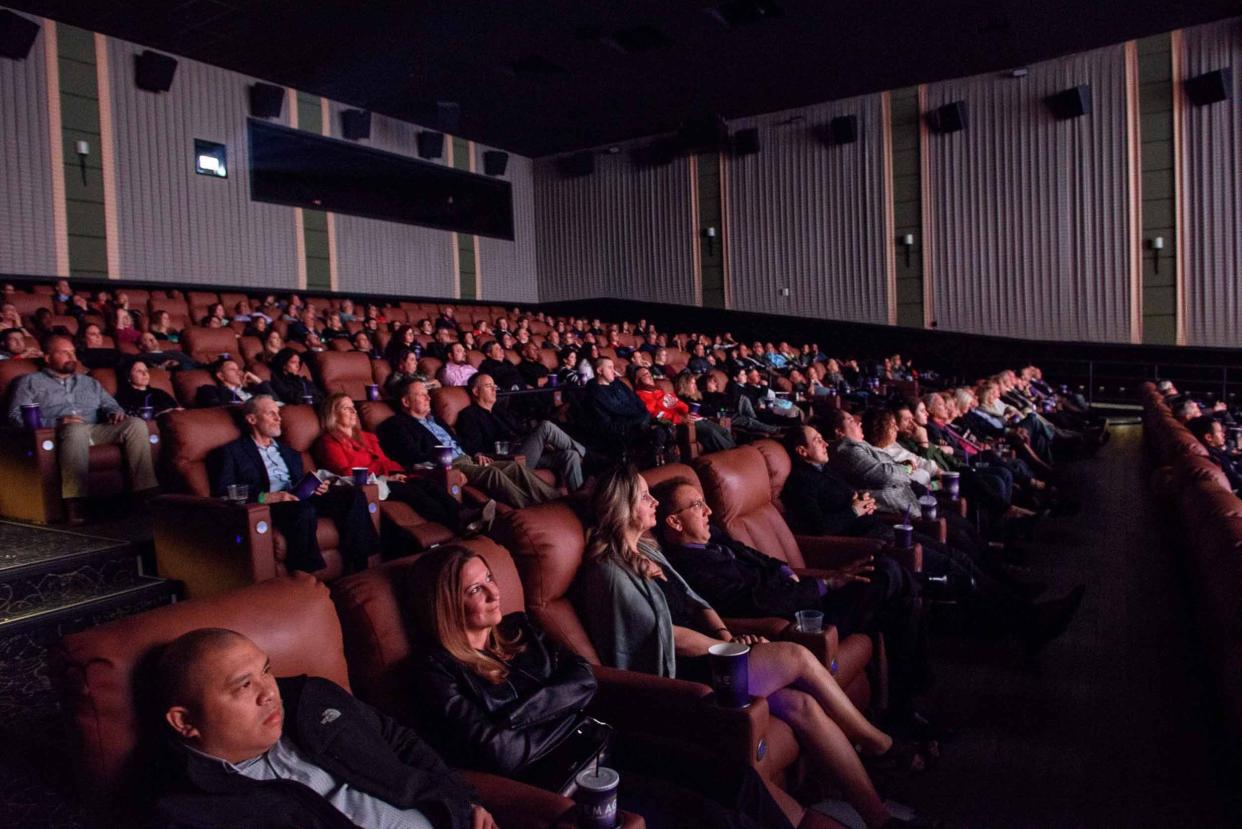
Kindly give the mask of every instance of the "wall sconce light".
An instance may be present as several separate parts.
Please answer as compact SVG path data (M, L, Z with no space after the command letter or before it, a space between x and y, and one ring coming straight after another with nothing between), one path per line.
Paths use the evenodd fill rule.
M90 143L84 140L78 140L75 148L79 159L79 163L83 186L87 185L87 174L86 159L90 153Z
M702 233L706 240L709 255L714 255L714 244L717 234L717 230L714 226L710 226L703 229Z
M1159 267L1160 253L1164 246L1164 241L1163 237L1158 236L1150 239L1150 244L1153 254L1153 264L1155 273L1159 274Z
M913 234L906 234L901 237L900 242L904 249L905 253L905 265L908 269L911 265L911 252L914 242L914 238Z

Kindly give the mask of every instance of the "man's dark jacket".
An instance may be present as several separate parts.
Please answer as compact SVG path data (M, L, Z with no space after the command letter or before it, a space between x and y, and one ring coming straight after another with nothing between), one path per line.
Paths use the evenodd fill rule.
M723 616L740 618L791 617L799 610L819 607L822 600L816 579L807 578L795 582L789 576L784 563L730 537L718 528L712 527L710 540L702 549L671 545L664 551L679 574Z
M248 499L253 503L260 492L271 492L271 486L264 463L254 440L250 434L244 434L237 439L214 450L208 457L209 474L213 495L225 496L228 486L235 484L247 485L249 491ZM290 488L296 487L303 477L303 467L301 454L279 441L275 441L279 454L287 466L290 478Z
M494 451L494 442L499 441L518 441L522 438L521 425L509 412L496 407L489 411L473 403L458 413L455 432L462 447L466 452L473 454L479 453L490 454Z
M302 676L278 681L285 708L283 735L292 740L302 755L338 780L401 809L418 809L436 829L468 829L471 825L473 803L478 801L475 792L446 766L436 753L414 732L370 707L327 679ZM282 780L256 781L228 771L218 762L181 749L174 749L165 767L165 782L157 802L153 825L167 827L298 827L305 829L355 826L325 798L298 782Z
M241 402L230 389L217 383L199 386L195 393L195 406L200 408L214 406L235 404ZM244 390L253 396L262 395L267 395L279 400L280 398L268 382L264 381L259 383L244 387Z
M385 454L402 465L408 468L420 463L435 461L436 446L439 445L436 437L415 418L403 411L398 411L394 416L381 423L376 432ZM442 428L456 439L454 432L445 423L438 423Z
M885 531L882 521L873 515L858 517L852 509L854 489L842 476L825 465L821 470L799 458L793 461L791 470L781 494L786 519L794 532L809 535L840 535L858 537L884 535Z
M525 382L517 367L506 359L496 360L488 357L482 361L478 367L479 371L492 377L499 389L503 391L508 391L514 388L525 388Z
M1221 448L1206 447L1209 458L1219 466L1226 475L1231 489L1237 490L1242 488L1242 471L1239 467L1237 461Z

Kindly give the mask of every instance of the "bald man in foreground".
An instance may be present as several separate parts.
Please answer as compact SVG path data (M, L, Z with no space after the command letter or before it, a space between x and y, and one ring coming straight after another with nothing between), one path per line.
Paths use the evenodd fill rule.
M412 731L354 698L351 694L326 679L304 676L275 679L268 656L247 637L227 629L203 628L182 635L165 648L156 666L157 691L163 718L173 733L171 757L165 768L170 783L159 795L154 823L158 826L197 827L403 827L409 829L496 829L491 815L477 803L476 794Z

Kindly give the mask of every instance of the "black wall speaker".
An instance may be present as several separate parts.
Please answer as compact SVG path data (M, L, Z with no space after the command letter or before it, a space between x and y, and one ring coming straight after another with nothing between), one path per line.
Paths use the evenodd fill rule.
M561 175L568 178L585 176L594 173L594 154L588 151L559 157L556 161L556 167Z
M491 176L503 176L506 170L509 156L507 152L492 150L488 150L483 153L483 165L485 174Z
M0 10L0 56L11 59L22 60L26 58L38 34L40 28L38 24L31 20L7 10Z
M419 131L416 136L417 152L420 158L427 159L438 159L442 157L444 146L444 133L431 131Z
M342 132L345 138L353 140L366 139L370 137L371 115L370 111L354 109L347 109L342 112Z
M1092 100L1090 87L1086 85L1080 85L1062 91L1050 96L1046 100L1047 105L1056 119L1063 120L1079 117L1092 111Z
M857 141L858 135L858 119L856 115L837 116L830 120L827 131L827 136L830 144L837 145L851 144Z
M1232 76L1231 68L1223 68L1188 79L1185 83L1185 89L1188 97L1192 104L1200 106L1227 100L1230 96Z
M135 56L135 84L140 89L155 92L164 92L170 90L178 62L174 57L146 50Z
M955 101L944 105L935 110L931 116L931 128L938 133L951 133L965 129L968 123L966 102L962 101Z
M264 83L253 83L249 91L250 109L252 117L263 118L279 118L282 112L286 93L282 87Z
M739 130L732 135L732 151L734 156L744 156L758 153L761 147L758 128L750 128Z

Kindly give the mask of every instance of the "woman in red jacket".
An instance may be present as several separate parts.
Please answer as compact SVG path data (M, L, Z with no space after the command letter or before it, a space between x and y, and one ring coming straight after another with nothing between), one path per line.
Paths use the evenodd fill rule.
M734 448L736 444L729 430L690 411L688 403L657 385L649 369L643 365L633 371L634 390L654 419L675 425L690 421L696 424L696 438L704 453Z
M375 434L363 431L354 402L345 393L334 393L325 400L320 409L322 433L311 451L319 466L341 476L351 477L353 468L365 467L372 474L384 480L388 490L387 497L406 503L423 518L444 525L459 535L478 529L468 524L469 518L458 502L434 482L406 475L401 465L387 456L383 451ZM483 508L482 517L487 522L494 514L494 502Z

